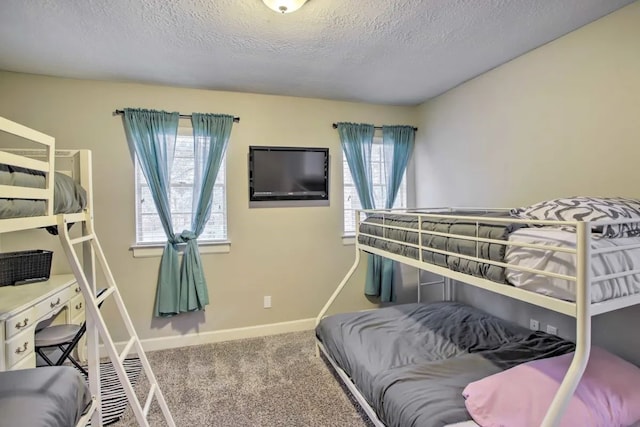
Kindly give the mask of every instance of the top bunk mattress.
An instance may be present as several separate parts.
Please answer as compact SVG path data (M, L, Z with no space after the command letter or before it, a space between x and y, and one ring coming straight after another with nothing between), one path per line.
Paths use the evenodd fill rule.
M86 208L87 202L86 190L77 183L70 177L57 171L54 176L54 214L77 213ZM33 170L0 164L0 185L7 185L36 188L45 188L46 183L44 173ZM0 199L0 219L41 216L46 215L46 203L42 200L14 199Z
M576 255L571 253L482 242L477 245L475 241L450 237L429 235L423 232L422 240L423 246L509 264L506 268L449 255L441 254L424 249L422 255L423 261L466 274L518 287L555 298L576 302L576 282L520 270L514 267L521 267L576 277ZM359 243L413 259L419 259L418 249L403 243L419 245L418 216L398 214L372 214L360 224L358 239ZM500 224L479 222L477 229L477 237L514 242L576 249L576 232L556 227L528 227L524 225L507 223ZM591 243L593 249L618 248L610 252L594 254L592 258L592 278L604 275L640 269L640 248L627 248L627 246L640 243L640 237L605 238L594 234ZM606 280L591 281L591 302L596 303L640 293L640 273ZM422 218L422 230L476 237L476 221ZM496 213L464 211L464 215L496 217ZM390 226L417 230L415 231L382 228L375 224L383 224ZM458 211L438 215L461 215ZM505 212L501 216L510 218L509 213ZM381 236L395 241L382 240Z
M419 244L419 219L416 215L386 214L372 214L360 223L358 239L358 243L414 259L419 259L418 249L402 243ZM506 241L511 233L522 226L518 224L483 222L454 218L446 218L447 215L495 218L510 218L508 212L467 211L436 212L444 218L422 218L422 230L426 231ZM493 243L481 242L451 237L422 233L422 246L503 263L506 250L504 245ZM435 252L423 249L422 257L423 261L463 273L501 283L507 283L504 268L499 266ZM379 227L380 224L417 230L416 231L400 230ZM390 242L379 237L385 237L395 241Z
M40 368L0 372L0 426L59 427L66 427L75 426L92 401L83 377L75 369L68 367L40 367Z
M332 359L344 370L387 427L417 425L427 427L442 426L470 420L462 393L467 384L527 361L558 355L573 351L575 345L558 337L526 329L460 303L443 302L428 304L409 304L362 312L341 314L323 318L316 330L317 336Z

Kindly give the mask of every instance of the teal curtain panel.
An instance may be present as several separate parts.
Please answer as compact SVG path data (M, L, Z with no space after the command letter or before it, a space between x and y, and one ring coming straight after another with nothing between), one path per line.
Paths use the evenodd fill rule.
M178 241L173 231L169 197L170 193L170 187L171 167L173 163L179 118L179 113L149 110L125 108L124 113L124 125L127 138L131 151L135 153L143 173L149 185L150 191L165 233L167 237L167 242L161 259L157 283L155 310L155 316L171 316L179 313L180 272L177 245Z
M373 185L371 159L371 154L375 129L372 124L338 123L337 126L343 151L363 209L376 209L373 191ZM381 257L369 254L368 258L367 277L365 284L365 295L380 297L380 291L379 274L374 274L380 270L382 261Z
M209 303L208 291L198 247L197 239L202 233L210 217L214 185L223 159L225 154L233 124L233 116L225 115L192 113L192 123L194 139L194 179L191 230L182 231L181 238L186 244L181 267L180 294L179 308L181 312L201 310Z
M384 208L391 209L395 202L409 160L413 151L415 140L415 128L408 126L383 126L383 154L386 197ZM376 256L372 266L368 270L367 281L379 295L382 302L387 302L395 300L393 290L394 264L393 260Z

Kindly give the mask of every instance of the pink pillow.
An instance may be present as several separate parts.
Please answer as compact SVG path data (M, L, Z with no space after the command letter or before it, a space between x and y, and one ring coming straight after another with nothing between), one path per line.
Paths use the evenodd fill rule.
M573 358L573 352L561 356L529 362L469 384L463 391L466 407L475 421L483 427L528 427L541 425L548 408ZM640 369L618 357L602 349L594 347L584 374L572 398L559 426L563 427L588 426L601 427L628 426L640 421Z

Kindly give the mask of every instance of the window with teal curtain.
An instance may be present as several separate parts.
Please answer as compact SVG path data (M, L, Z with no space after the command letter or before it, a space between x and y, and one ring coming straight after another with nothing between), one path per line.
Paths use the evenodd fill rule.
M202 232L211 212L211 202L214 184L226 149L233 121L233 116L202 114L194 113L192 120L194 128L194 174L192 219L190 228L175 234L173 229L170 205L171 184L170 179L174 156L179 114L160 111L135 109L125 109L124 114L125 129L131 149L137 159L146 180L167 240L160 264L156 294L155 315L161 317L171 316L184 312L202 310L209 300L197 244L197 238ZM187 244L181 264L178 255L178 244Z
M371 153L373 141L374 129L373 125L347 123L337 123L344 155L363 209L386 208L392 208L396 199L405 174L408 161L413 151L415 130L409 126L383 126L383 157L384 191L386 195L383 206L376 206L373 191L373 179ZM374 255L368 255L368 263L365 287L365 295L380 297L381 302L388 302L394 300L393 285L394 266L393 261Z
M194 161L194 138L191 124L187 125L181 121L175 146L175 151L170 180L171 191L170 195L172 224L174 233L191 227L193 212ZM146 249L166 242L166 237L147 182L138 160L135 161L136 229L135 252L142 253ZM200 247L212 243L228 243L227 225L226 188L226 162L223 158L214 187L211 214L203 232L198 238Z

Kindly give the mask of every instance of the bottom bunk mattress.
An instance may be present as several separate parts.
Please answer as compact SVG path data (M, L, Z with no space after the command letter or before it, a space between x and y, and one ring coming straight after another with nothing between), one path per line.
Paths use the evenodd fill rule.
M595 238L591 240L593 249L606 249L611 251L592 255L592 277L627 271L640 270L640 248L626 249L628 245L640 244L640 237L630 237L626 238ZM548 272L572 276L576 276L576 254L536 248L508 246L504 260L510 265L531 268ZM522 271L507 266L506 277L510 283L518 287L568 301L576 301L576 286L575 282ZM509 241L523 243L570 248L576 248L576 233L557 228L544 227L546 228L526 228L515 231L509 237ZM640 273L601 281L593 282L591 286L591 301L595 303L640 293Z
M409 304L362 312L335 315L323 319L316 330L316 335L333 361L344 370L386 426L410 426L439 427L471 420L466 410L462 391L469 383L528 361L567 353L574 350L574 344L554 336L529 330L502 320L463 304L446 302L427 304Z
M36 427L40 426L61 427L75 426L79 419L89 406L92 398L83 378L75 369L68 367L43 367L39 368L4 372L0 372L0 426L23 426Z

